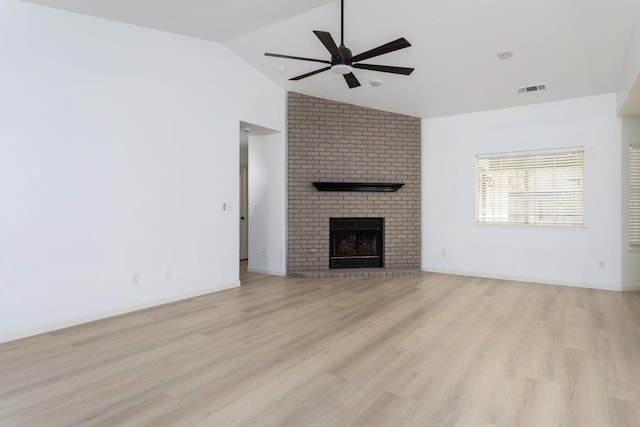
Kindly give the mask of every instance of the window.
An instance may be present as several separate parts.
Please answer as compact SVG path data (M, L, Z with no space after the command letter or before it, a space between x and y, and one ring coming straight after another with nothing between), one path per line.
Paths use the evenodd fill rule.
M640 248L640 144L636 145L630 145L629 162L629 245L634 248Z
M509 153L482 155L477 156L476 173L476 224L529 225L569 227L579 227L584 225L584 204L583 181L584 149L574 149L551 152L547 151L521 153Z

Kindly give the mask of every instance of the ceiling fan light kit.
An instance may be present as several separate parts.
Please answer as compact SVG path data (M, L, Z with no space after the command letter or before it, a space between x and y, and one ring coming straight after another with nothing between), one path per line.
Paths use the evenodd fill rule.
M291 78L288 80L296 81L330 70L335 73L343 75L346 82L350 89L361 86L352 69L364 69L374 71L405 75L409 75L415 70L413 68L361 63L362 61L412 46L405 38L400 38L365 52L353 56L351 50L346 47L344 43L344 0L341 0L341 43L338 48L333 38L329 32L316 30L313 31L331 55L331 60L326 60L296 56L285 55L272 53L265 53L265 56L314 62L326 64L327 66L296 77Z
M351 66L344 64L336 64L331 67L331 71L335 72L334 73L343 75L347 74L352 73L353 70Z

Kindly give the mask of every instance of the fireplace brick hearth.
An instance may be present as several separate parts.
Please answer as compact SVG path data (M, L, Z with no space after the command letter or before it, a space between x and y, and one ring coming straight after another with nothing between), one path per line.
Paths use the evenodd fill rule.
M421 187L421 152L421 119L317 98L295 93L288 94L288 270L290 275L301 277L366 277L374 275L400 275L414 273L419 269L421 258ZM329 236L330 218L355 218L384 218L384 259L382 269L364 269L330 270L329 256L330 242ZM404 183L397 192L317 191L312 182L380 183Z

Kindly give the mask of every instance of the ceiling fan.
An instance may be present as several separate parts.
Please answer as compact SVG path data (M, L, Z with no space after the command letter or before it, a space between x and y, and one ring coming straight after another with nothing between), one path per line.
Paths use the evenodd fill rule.
M333 38L329 32L315 30L313 31L331 55L331 60L325 60L303 57L286 55L271 53L265 53L265 56L299 60L323 63L329 65L314 71L294 77L288 80L297 81L325 71L331 70L338 74L342 74L349 88L354 88L361 85L353 73L353 69L361 69L398 74L409 75L415 70L413 68L379 65L361 63L361 61L412 46L405 38L400 38L365 52L353 56L351 50L346 47L344 43L344 0L341 0L341 42L339 48L336 44Z

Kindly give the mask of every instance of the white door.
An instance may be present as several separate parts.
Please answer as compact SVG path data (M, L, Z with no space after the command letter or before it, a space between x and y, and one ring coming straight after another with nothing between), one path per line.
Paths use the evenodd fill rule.
M240 165L240 207L239 211L240 219L240 255L240 260L244 260L248 259L248 167L245 165Z

